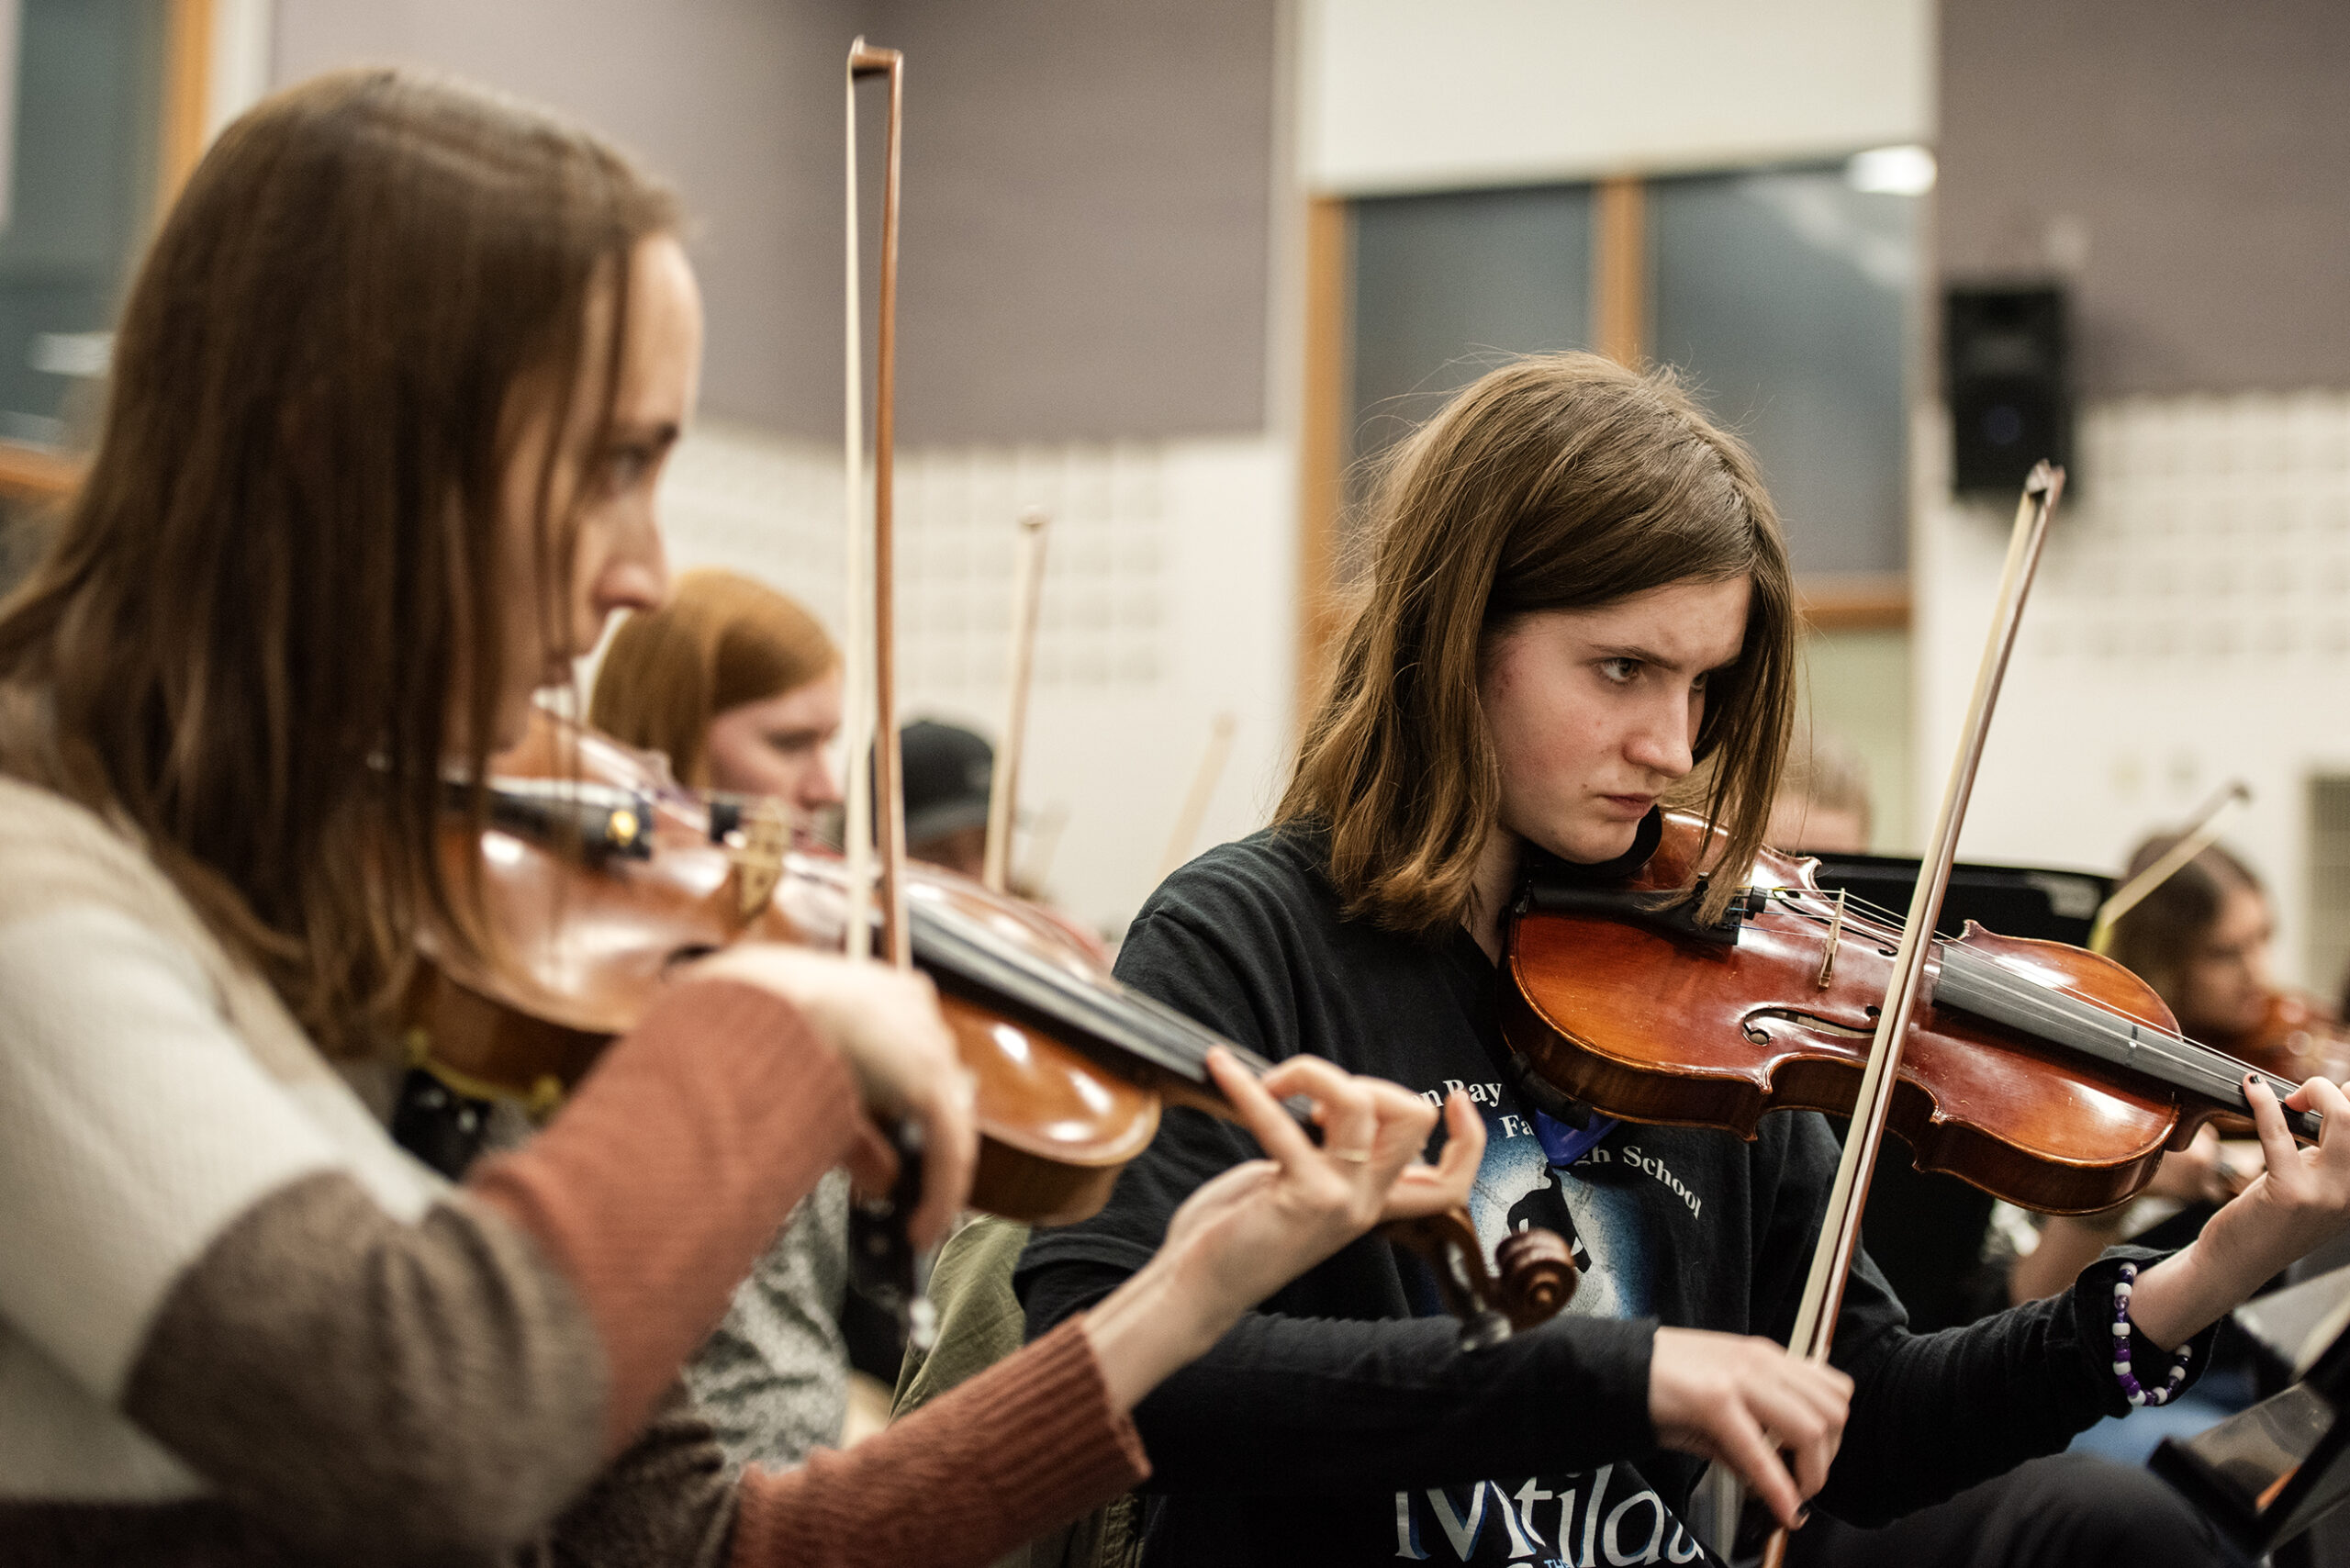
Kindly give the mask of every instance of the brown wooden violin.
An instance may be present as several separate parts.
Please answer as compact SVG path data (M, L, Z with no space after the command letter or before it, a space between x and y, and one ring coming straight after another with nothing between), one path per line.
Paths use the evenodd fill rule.
M466 959L439 944L420 997L437 1065L467 1082L547 1104L574 1084L612 1036L626 1031L678 967L741 939L840 948L846 906L845 868L839 857L794 845L779 806L681 790L656 758L542 716L524 746L498 759L490 823L478 840L453 815L442 851L453 883L478 865L492 929L483 959ZM990 1212L1035 1224L1066 1224L1100 1207L1118 1170L1150 1142L1164 1098L1206 1105L1220 1103L1200 1064L1206 1048L1174 1028L1148 1032L1140 1005L1110 1006L1091 959L1042 913L938 869L908 868L917 951L940 985L943 1009L967 1059L986 1065L979 1087L983 1143L973 1201ZM1104 1071L1084 1051L1118 1051L1120 1071Z
M1807 862L1765 851L1722 923L1701 928L1668 890L1684 886L1706 837L1696 818L1675 812L1651 819L1653 852L1639 872L1613 884L1590 883L1561 869L1534 877L1512 929L1507 1033L1513 1046L1557 1089L1615 1116L1723 1126L1749 1137L1767 1110L1796 1106L1848 1114L1884 997L1899 924L1893 916L1818 890ZM2144 1182L2165 1148L2179 1147L2212 1114L2246 1111L2244 1061L2184 1038L2153 989L2112 960L2057 943L2001 937L1970 923L1962 937L1937 939L1928 968L1931 987L1912 1024L1890 1118L1923 1169L1947 1170L2015 1204L2049 1212L2087 1212L2121 1202ZM2320 1118L2290 1113L2298 1136L2314 1141ZM2270 1079L2280 1098L2295 1085Z
M1510 927L1504 1032L1518 1056L1555 1090L1612 1116L1723 1127L1751 1138L1765 1112L1792 1106L1850 1114L1883 1002L1900 932L1899 918L1818 889L1809 862L1764 850L1721 924L1701 927L1673 890L1689 887L1707 840L1704 823L1687 813L1657 813L1642 830L1647 857L1638 871L1615 881L1590 881L1558 863L1535 872ZM2018 1205L2061 1214L2106 1209L2136 1193L2162 1158L2215 1114L2247 1111L2243 1061L2180 1036L2169 1011L2146 983L2110 959L2053 942L2000 937L1970 923L1959 938L1936 938L1926 992L1911 1025L1888 1123L1908 1141L1919 1169L1948 1171ZM2314 1142L2320 1118L2288 1111L2297 1136ZM2296 1085L2271 1078L2280 1099Z
M846 868L839 857L793 843L779 804L704 794L677 787L660 760L543 715L525 746L498 759L484 825L453 810L442 832L442 853L453 886L478 876L489 928L472 946L431 941L408 1007L411 1059L463 1094L515 1099L551 1111L612 1037L632 1026L667 981L695 959L739 940L774 940L838 952L845 937ZM1119 1170L1149 1144L1166 1102L1230 1114L1203 1062L1218 1045L1259 1072L1271 1064L1112 978L1102 961L1044 913L944 870L910 865L907 888L913 959L935 982L964 1064L975 1074L980 1148L970 1204L993 1214L1035 1224L1070 1224L1101 1207ZM1546 1231L1509 1238L1491 1271L1464 1214L1389 1232L1429 1259L1441 1286L1483 1335L1543 1321L1565 1303L1576 1282L1565 1243Z

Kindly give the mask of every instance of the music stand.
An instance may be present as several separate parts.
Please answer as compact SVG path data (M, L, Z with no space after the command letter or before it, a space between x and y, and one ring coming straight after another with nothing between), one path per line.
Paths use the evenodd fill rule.
M2202 1512L2239 1550L2256 1559L2294 1539L2350 1498L2350 1316L2337 1312L2322 1331L2331 1335L2299 1383L2190 1439L2164 1439L2148 1462L2150 1467Z
M2095 873L2068 869L1960 863L1953 866L1937 931L1955 937L1968 918L2000 935L2086 945L2097 908L2112 889L2112 879ZM1920 868L1918 858L1808 851L1818 863L1814 877L1830 893L1842 889L1887 911L1906 911Z

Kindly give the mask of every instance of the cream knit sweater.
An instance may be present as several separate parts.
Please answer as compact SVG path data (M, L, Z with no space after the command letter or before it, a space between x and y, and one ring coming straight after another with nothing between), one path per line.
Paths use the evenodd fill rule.
M781 1000L734 982L683 982L607 1057L543 1136L453 1190L401 1151L255 974L233 960L134 843L62 796L0 776L0 1562L485 1563L546 1557L613 1562L976 1562L1129 1485L1146 1471L1131 1427L1113 1415L1081 1336L1058 1334L851 1454L730 1484L708 1429L679 1412L674 1379L784 1216L840 1154L859 1113L845 1068Z

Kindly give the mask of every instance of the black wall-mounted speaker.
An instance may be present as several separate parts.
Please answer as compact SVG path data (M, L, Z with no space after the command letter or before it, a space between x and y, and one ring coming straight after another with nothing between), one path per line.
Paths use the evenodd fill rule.
M1961 493L2013 492L2020 487L2034 463L2042 458L2070 467L2072 415L2069 389L2066 298L2060 286L1952 286L1944 297L1944 386L1952 420L1953 488Z

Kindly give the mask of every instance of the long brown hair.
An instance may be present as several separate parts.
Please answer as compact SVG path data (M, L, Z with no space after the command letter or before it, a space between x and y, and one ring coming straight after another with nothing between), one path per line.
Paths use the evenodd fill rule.
M1481 377L1384 460L1371 504L1370 578L1342 636L1330 686L1305 729L1298 764L1277 815L1327 825L1333 878L1348 913L1397 930L1431 934L1460 921L1470 906L1476 856L1499 822L1500 771L1478 693L1482 663L1495 638L1529 613L1594 608L1673 583L1747 578L1752 587L1744 641L1737 664L1714 677L1695 752L1706 769L1703 808L1727 835L1718 863L1743 868L1761 845L1795 706L1793 588L1777 516L1747 448L1709 422L1666 373L1637 374L1592 354L1564 353L1525 358ZM1728 876L1708 890L1705 917L1717 917L1735 890Z
M354 1049L401 980L420 918L462 924L433 853L445 759L479 772L493 742L506 617L533 613L549 629L566 588L570 520L548 515L560 442L548 442L532 521L544 603L517 606L499 569L500 488L525 431L543 417L562 420L583 375L603 379L592 451L609 426L634 243L677 225L674 199L599 140L549 117L464 87L379 69L327 75L268 99L226 129L192 175L142 264L121 318L99 445L50 554L0 614L0 678L47 693L68 791L128 821L217 932L254 959L329 1049Z
M783 695L840 666L840 653L820 623L795 600L750 578L717 568L684 573L660 609L632 614L615 633L599 667L589 709L589 723L634 746L665 753L681 783L708 784L704 752L710 722L728 709Z
M2260 880L2240 858L2215 842L2194 856L2113 924L2109 956L2141 977L2175 1010L2183 993L2186 967L2218 920L2228 897L2238 890L2262 891ZM2124 882L2146 869L2178 845L2181 835L2167 833L2148 838L2132 854L2121 879Z

